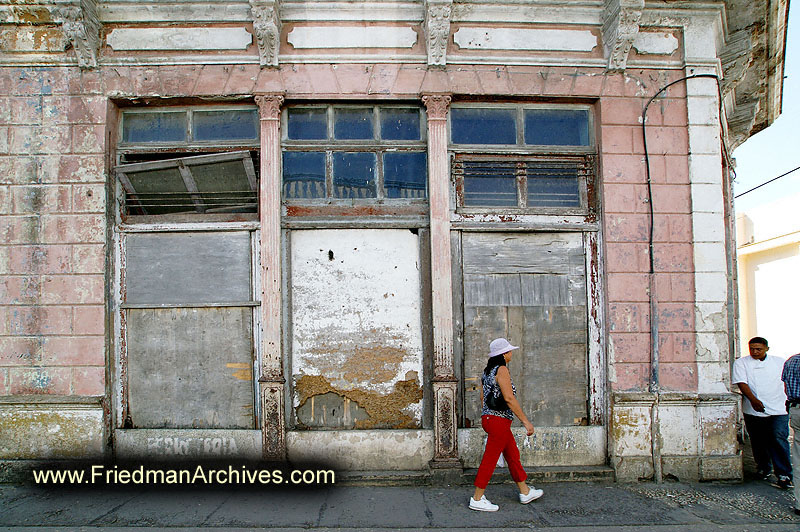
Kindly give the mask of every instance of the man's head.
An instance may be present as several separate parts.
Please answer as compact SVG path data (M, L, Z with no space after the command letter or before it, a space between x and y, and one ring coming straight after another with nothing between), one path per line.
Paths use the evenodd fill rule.
M750 355L754 358L758 360L763 360L766 356L768 349L769 351L768 343L766 339L762 337L754 337L749 340L748 344Z

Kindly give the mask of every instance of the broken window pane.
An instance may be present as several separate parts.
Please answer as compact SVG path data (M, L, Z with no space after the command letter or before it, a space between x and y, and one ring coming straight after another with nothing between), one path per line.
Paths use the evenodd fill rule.
M528 207L581 207L578 169L575 164L563 163L540 163L528 163L527 172Z
M258 138L258 117L255 109L248 109L244 110L193 111L193 138L200 141L217 140L254 140Z
M383 159L385 198L426 198L427 159L425 152L392 152L384 154Z
M288 133L288 138L294 140L323 140L328 138L327 129L327 115L325 109L298 109L290 108L288 111L287 127Z
M360 109L336 108L334 118L334 130L335 138L341 140L362 140L374 138L373 125L373 108L368 108Z
M140 172L129 172L127 176L136 194L131 194L127 190L125 201L128 212L132 214L145 214L154 215L196 212L195 204L187 192L186 186L177 167Z
M324 152L294 152L284 151L283 156L283 178L284 198L288 199L301 198L325 198L325 189L326 167Z
M381 138L385 140L420 140L420 113L418 109L411 108L407 109L389 108L382 108L380 112L381 114Z
M525 109L525 143L531 145L590 146L589 128L589 111L585 109Z
M333 152L333 175L334 197L343 198L372 198L376 197L375 170L376 166L376 154L368 152Z
M122 141L128 143L171 142L183 142L187 140L187 115L185 111L179 112L151 112L145 113L127 112L123 114Z
M450 113L451 117L451 134L452 142L458 144L516 144L516 110L511 109L453 108Z
M507 206L514 207L518 206L517 198L516 173L516 166L515 162L489 161L463 161L464 194L462 203L466 206Z

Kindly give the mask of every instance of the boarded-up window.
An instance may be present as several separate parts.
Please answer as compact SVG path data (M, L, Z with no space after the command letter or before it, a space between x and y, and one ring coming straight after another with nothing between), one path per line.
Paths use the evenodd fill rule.
M254 310L252 283L251 232L129 233L125 239L125 297L123 304L127 358L128 415L134 428L254 428L253 344Z
M466 233L462 236L464 301L464 371L466 387L464 410L467 426L480 426L480 378L486 363L489 343L493 338L506 337L519 346L509 367L522 407L535 426L560 426L588 424L587 298L584 245L582 233Z

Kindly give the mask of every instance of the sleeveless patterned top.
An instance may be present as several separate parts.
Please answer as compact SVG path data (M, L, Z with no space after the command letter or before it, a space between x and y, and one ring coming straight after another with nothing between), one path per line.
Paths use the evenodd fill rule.
M484 401L483 399L482 415L492 415L502 417L508 419L513 420L513 413L509 408L500 411L488 409L486 399L491 393L496 397L503 397L499 386L495 377L500 366L497 366L491 369L488 375L484 374L482 377L483 395ZM516 394L516 389L512 381L512 390L515 396Z

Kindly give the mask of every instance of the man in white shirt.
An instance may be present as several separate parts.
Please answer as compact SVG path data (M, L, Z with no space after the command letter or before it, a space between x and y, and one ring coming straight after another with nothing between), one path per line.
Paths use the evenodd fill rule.
M784 362L782 358L766 355L769 349L767 340L761 337L754 337L748 343L750 356L738 358L734 364L732 382L738 386L745 398L742 405L745 423L750 439L759 477L764 480L768 479L774 466L774 470L780 487L787 489L792 486L792 472L788 439L788 415L786 409L786 396L781 378Z

